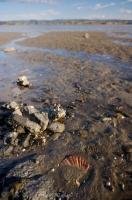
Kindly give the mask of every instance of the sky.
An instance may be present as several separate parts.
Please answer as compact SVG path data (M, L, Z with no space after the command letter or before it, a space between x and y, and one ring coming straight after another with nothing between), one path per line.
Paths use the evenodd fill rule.
M132 0L0 0L0 21L9 20L24 20L35 19L39 20L64 19L131 19L132 21Z

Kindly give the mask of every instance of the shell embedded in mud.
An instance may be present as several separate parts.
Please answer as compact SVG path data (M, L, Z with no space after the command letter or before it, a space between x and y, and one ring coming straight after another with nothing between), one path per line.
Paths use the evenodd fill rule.
M87 162L88 161L83 158L83 157L76 155L70 155L66 156L62 161L61 164L64 165L72 166L80 169L85 171L89 171L88 170L90 167L89 163Z

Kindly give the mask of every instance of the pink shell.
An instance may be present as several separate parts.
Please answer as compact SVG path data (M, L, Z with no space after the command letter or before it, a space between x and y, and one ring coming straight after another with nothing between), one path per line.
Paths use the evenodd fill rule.
M85 171L89 171L88 170L90 166L87 161L87 159L86 161L83 157L75 155L71 155L67 156L63 159L61 163L62 165L66 165L76 167Z

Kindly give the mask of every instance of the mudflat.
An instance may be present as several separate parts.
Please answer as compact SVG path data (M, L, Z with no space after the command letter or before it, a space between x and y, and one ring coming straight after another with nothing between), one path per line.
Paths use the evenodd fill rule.
M17 39L20 34L19 33L9 32L11 33L7 32L0 32L0 45L2 45L9 42L14 39L15 39L16 37Z
M125 46L117 44L114 43L114 37L111 37L111 36L104 33L98 32L70 32L66 31L68 32L55 32L47 33L43 35L29 39L28 39L21 43L28 45L26 46L35 47L54 48L71 50L74 51L84 51L88 53L107 54L109 54L122 59L131 59L132 57L132 47ZM129 42L132 41L132 39L129 39Z
M51 200L55 199L74 200L109 200L120 199L118 200L131 199L132 193L131 188L132 134L131 136L132 125L132 90L131 47L120 45L113 42L114 38L109 36L104 33L94 32L52 32L33 38L29 38L18 43L19 50L9 55L4 54L4 58L0 64L1 69L8 69L0 72L3 76L0 80L2 84L0 88L1 93L0 114L0 181L1 185L0 190L1 199L9 198L14 199ZM24 88L17 85L17 79L21 75L26 75L32 86ZM48 113L49 123L45 130L37 132L41 127L40 121L46 124L48 120L43 117L42 112ZM52 129L57 121L60 132L54 132L48 129L52 123ZM56 107L60 109L63 114L63 118L58 119ZM13 105L12 111L2 107L5 100L8 108ZM87 53L85 54L78 54L79 51ZM11 104L11 106L9 101L16 101Z

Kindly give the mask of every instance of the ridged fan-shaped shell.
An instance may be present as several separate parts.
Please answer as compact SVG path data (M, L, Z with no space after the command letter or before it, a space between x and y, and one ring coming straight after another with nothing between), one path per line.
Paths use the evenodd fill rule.
M79 168L80 169L85 171L89 171L88 170L90 166L86 159L85 160L82 156L74 155L69 155L67 156L63 159L61 163L62 165L66 165Z

